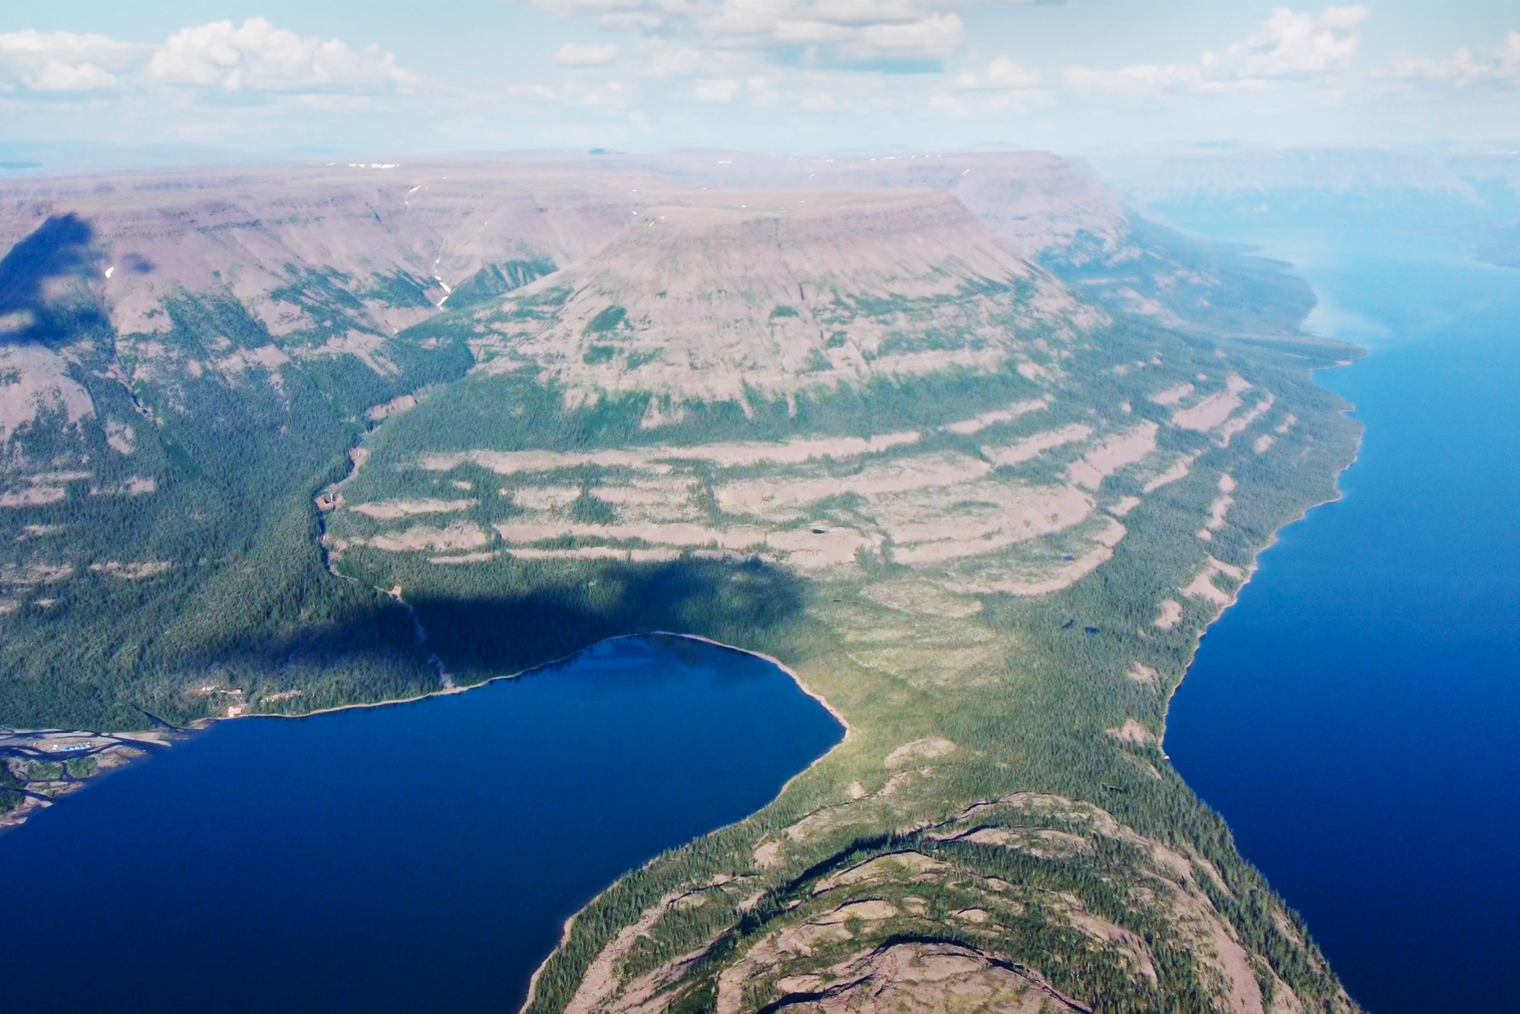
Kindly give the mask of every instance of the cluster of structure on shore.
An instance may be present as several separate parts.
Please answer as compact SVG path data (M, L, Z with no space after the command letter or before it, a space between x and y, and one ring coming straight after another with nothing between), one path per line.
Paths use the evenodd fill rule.
M168 746L172 733L160 730L110 734L57 730L18 730L0 729L0 795L13 794L20 797L16 805L0 813L0 831L20 825L36 810L49 806L58 798L82 787L92 777L123 766L154 748Z

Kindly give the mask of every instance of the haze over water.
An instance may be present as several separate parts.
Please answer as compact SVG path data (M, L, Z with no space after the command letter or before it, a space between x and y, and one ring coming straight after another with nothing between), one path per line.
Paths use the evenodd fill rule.
M532 972L555 944L564 920L622 872L705 832L749 815L771 801L785 781L840 740L841 725L779 669L756 657L679 638L605 642L563 664L463 693L402 705L344 711L305 719L231 721L85 789L0 838L0 870L6 871L0 947L13 971L0 995L3 1011L113 1010L118 1011L382 1012L516 1010Z
M1515 1009L1513 967L1520 888L1514 845L1520 832L1520 762L1514 748L1520 706L1520 272L1472 262L1456 243L1377 228L1332 232L1303 229L1230 235L1294 263L1322 300L1307 327L1369 347L1369 357L1318 378L1352 402L1366 430L1359 460L1340 480L1344 500L1318 508L1284 531L1235 605L1210 629L1171 710L1165 746L1184 778L1229 821L1242 851L1307 921L1352 995L1374 1014Z

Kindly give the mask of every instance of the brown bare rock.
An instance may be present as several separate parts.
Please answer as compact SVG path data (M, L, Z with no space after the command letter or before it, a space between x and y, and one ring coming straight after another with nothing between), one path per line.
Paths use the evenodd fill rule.
M972 949L950 944L901 944L867 952L852 961L830 968L827 974L784 981L795 999L782 1002L778 1010L827 1014L928 1014L949 1009L967 1012L998 1012L1002 1014L1048 1014L1089 1011L1087 1006L1057 993L1033 970L999 961Z
M1136 719L1129 718L1119 727L1106 730L1108 735L1122 743L1138 746L1147 746L1157 741L1155 735Z
M382 173L342 166L253 168L222 172L193 171L21 182L0 189L0 245L10 246L54 214L74 213L89 223L102 259L100 285L114 325L122 334L166 331L170 323L163 302L179 291L225 295L244 303L277 337L308 329L313 324L305 308L276 294L292 281L287 267L338 274L366 305L354 322L362 330L386 336L432 313L447 292L490 264L543 257L564 264L599 248L625 226L639 181L475 163L399 168ZM402 274L432 286L433 307L399 308L371 295L376 279Z
M75 426L95 415L94 404L88 392L70 374L70 364L63 356L44 346L35 344L0 345L0 446L4 445L18 430L32 423L43 413L61 413L65 425Z
M1050 274L1011 253L967 208L942 193L725 193L640 211L639 221L595 255L522 289L491 324L498 338L479 343L488 369L511 370L529 362L565 385L589 392L654 391L670 400L648 424L679 418L682 400L747 402L747 389L771 396L880 378L910 377L958 367L986 370L1034 353L1019 331L1054 323L1061 341L1099 324L1105 317L1075 300ZM571 293L546 325L521 319L517 304L543 298L558 288ZM902 335L932 332L963 337L914 348Z

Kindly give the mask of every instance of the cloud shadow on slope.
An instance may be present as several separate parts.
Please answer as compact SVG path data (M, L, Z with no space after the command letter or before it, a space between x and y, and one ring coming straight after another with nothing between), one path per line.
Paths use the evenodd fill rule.
M0 344L15 344L65 341L75 336L82 327L105 321L97 301L81 286L56 286L61 282L82 282L96 275L99 256L93 245L96 233L89 222L71 213L51 216L0 258L0 319L15 314L10 327L0 328Z
M527 587L488 594L452 594L440 589L407 596L429 634L431 647L461 678L472 680L531 668L576 652L608 637L664 631L693 634L742 647L759 647L802 611L805 600L803 579L779 568L758 562L683 560L666 563L604 566L585 572L590 581L549 578Z
M610 637L668 632L697 635L742 648L766 650L805 606L805 579L760 561L682 560L659 563L598 563L590 566L542 568L507 562L483 567L451 569L445 576L434 565L409 577L431 576L427 587L415 580L405 597L428 633L426 647L418 647L411 617L396 603L379 593L367 604L348 602L334 622L287 627L274 636L244 630L189 651L184 660L193 672L218 671L243 686L249 678L267 689L308 687L296 710L348 702L413 696L437 688L437 677L425 653L435 652L457 683L467 684L528 670L567 657ZM170 712L186 706L179 689L166 688L168 696L153 703Z

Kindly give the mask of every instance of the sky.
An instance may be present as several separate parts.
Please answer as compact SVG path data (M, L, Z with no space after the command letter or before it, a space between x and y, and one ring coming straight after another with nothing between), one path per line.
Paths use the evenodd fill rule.
M701 146L787 153L1028 147L1075 153L1173 146L1504 144L1520 137L1520 0L1370 0L1361 4L1290 6L1223 0L558 0L145 0L120 2L6 0L0 7L0 156L46 145L191 146L265 155L335 153L364 157L533 149L657 151Z

